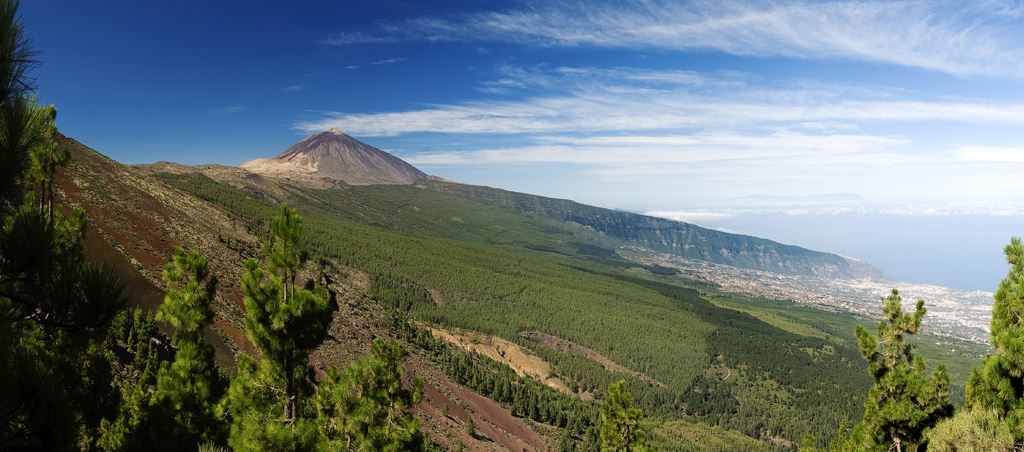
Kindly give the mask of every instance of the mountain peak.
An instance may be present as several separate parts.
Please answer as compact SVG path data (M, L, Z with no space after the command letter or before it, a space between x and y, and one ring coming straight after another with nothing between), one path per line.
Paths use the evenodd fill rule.
M387 152L364 143L342 132L335 127L329 130L311 135L284 150L271 159L258 159L243 163L241 167L250 171L264 175L300 179L334 179L353 185L396 184L410 184L428 175L404 161Z

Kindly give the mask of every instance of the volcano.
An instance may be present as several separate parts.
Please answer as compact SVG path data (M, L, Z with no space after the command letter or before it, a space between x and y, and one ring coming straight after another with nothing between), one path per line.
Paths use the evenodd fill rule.
M243 169L266 176L296 179L331 179L341 181L351 185L408 184L427 177L425 173L394 155L364 143L332 127L330 130L312 135L287 148L272 158L251 160L240 165Z

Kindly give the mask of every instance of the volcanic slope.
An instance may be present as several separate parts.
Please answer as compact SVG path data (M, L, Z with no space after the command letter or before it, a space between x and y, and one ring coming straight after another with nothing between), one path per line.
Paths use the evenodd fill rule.
M88 224L85 247L87 259L113 267L127 286L133 303L149 310L154 309L162 300L161 268L177 246L195 248L210 260L210 270L219 278L219 289L214 303L215 323L204 335L215 346L216 360L220 367L231 370L239 350L253 351L242 326L244 312L239 285L244 260L260 254L259 241L247 223L219 205L205 201L173 187L131 166L120 164L65 136L58 135L57 144L71 153L70 163L57 174L58 194L63 204L84 209ZM468 450L548 450L561 434L559 429L541 428L536 423L513 415L509 409L453 380L434 357L435 352L410 344L411 355L403 362L412 374L425 378L425 399L414 411L433 441L451 451L464 445ZM391 312L366 296L366 276L359 271L348 267L327 265L328 272L333 275L330 287L339 307L330 326L331 337L311 357L315 368L321 373L330 365L343 366L368 352L372 339L378 337L404 338L394 327ZM467 435L463 424L471 417L481 434L474 438ZM449 416L444 414L444 406L449 406Z
M315 188L342 188L349 185L400 185L396 188L367 187L370 193L386 191L400 199L417 197L410 186L497 207L514 214L545 218L586 227L625 244L639 245L655 251L742 268L774 272L783 274L843 278L861 278L884 279L883 272L859 260L784 244L756 237L727 233L680 222L620 211L589 206L562 199L555 199L485 187L436 180L397 157L353 138L335 129L306 137L271 159L259 159L241 164L240 170L217 165L206 165L189 169L173 168L173 164L158 164L146 170L153 172L202 172L214 179L248 191L281 200L280 185L299 185ZM346 191L350 199L336 193L317 195L339 209L357 212L366 191ZM370 221L400 214L386 206L373 206L379 210L364 216Z
M648 412L661 418L708 422L743 431L754 437L794 442L808 432L821 439L833 436L839 420L857 418L868 380L852 334L853 324L875 322L767 300L736 296L737 303L722 307L717 289L674 275L671 269L639 265L620 258L615 249L629 242L579 222L563 220L561 212L592 209L609 214L617 213L564 201L436 181L422 181L407 186L349 186L324 189L286 181L259 180L257 185L237 176L220 182L200 173L180 170L155 177L215 203L258 226L278 202L288 202L304 213L309 233L308 246L317 253L367 272L370 295L407 312L415 319L437 327L475 331L521 344L552 364L553 373L584 397L601 394L608 383L624 377ZM589 349L618 365L611 366L582 354L525 340L520 335L533 330ZM931 363L968 368L978 353L948 353L933 343L927 357Z
M276 202L290 201L306 219L307 246L314 253L367 273L370 295L408 313L414 319L443 328L460 328L496 336L526 346L552 364L557 375L581 393L601 394L610 382L626 377L632 391L649 413L660 418L710 422L759 438L769 436L792 442L808 432L819 438L831 437L840 421L857 416L868 380L853 342L826 335L802 335L783 330L744 313L714 305L695 290L678 286L678 281L661 278L617 256L614 245L618 240L582 225L545 216L516 213L500 205L475 201L421 185L397 187L377 186L315 189L293 186L280 192L293 194L276 200L262 191L220 183L199 173L158 174L159 179L224 207L259 230ZM587 347L632 372L617 372L590 358L521 339L520 332L536 331Z
M651 418L655 440L673 450L687 441L697 450L721 450L707 438L727 438L739 451L769 446L768 440L784 444L810 433L823 440L833 435L838 421L857 417L868 379L848 329L820 328L817 316L799 317L768 323L739 310L710 304L705 293L712 287L685 288L687 281L665 275L665 269L639 267L618 257L615 248L621 240L584 225L550 216L520 212L501 203L479 201L437 188L434 181L402 186L336 186L331 190L221 167L216 171L231 175L232 183L221 183L206 176L208 170L169 164L127 168L95 155L91 156L114 168L97 167L73 176L86 180L113 171L111 177L84 184L85 191L115 189L119 180L138 180L169 192L170 198L190 197L246 233L264 231L277 202L288 201L300 209L306 222L306 247L336 270L336 294L350 294L332 325L332 339L323 348L317 367L349 359L374 336L404 337L428 370L453 385L439 392L446 397L465 395L456 404L477 413L500 413L492 423L506 432L524 432L509 421L542 435L546 443L568 431L580 432L580 413L594 413L597 404L582 399L600 397L609 382L624 378ZM461 328L496 336L532 349L578 394L577 398L519 378L511 369L482 357L449 351L393 321L393 314L442 328ZM618 366L609 366L579 354L524 340L519 333L537 331L593 351ZM423 408L438 436L458 438L459 421L443 414L441 402ZM117 220L121 208L103 208L112 196L91 196L99 211ZM509 433L527 444L535 444L530 433ZM215 231L198 229L192 232L214 242ZM757 309L760 300L743 300L743 310ZM125 249L134 249L130 237L113 241ZM804 310L786 306L783 316ZM250 254L259 253L250 236ZM651 385L637 374L665 385ZM221 276L222 280L239 277L236 273ZM707 422L734 430L708 427ZM501 383L512 381L515 391ZM372 314L376 305L384 315ZM519 449L512 442L501 447Z
M335 128L310 136L287 148L273 158L252 160L241 164L241 168L256 173L276 177L290 178L308 181L327 180L335 180L354 185L383 184L410 184L419 179L426 178L426 174L402 160L386 152L355 139Z

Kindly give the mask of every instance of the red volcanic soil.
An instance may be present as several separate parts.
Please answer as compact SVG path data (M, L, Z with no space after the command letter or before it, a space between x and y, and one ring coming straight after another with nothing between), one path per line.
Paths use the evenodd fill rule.
M412 349L402 364L407 368L407 381L417 376L424 379L424 400L412 410L432 440L451 450L457 449L460 444L471 450L506 450L519 451L548 450L548 441L530 426L530 422L515 416L506 408L454 382L437 366ZM345 276L330 288L336 293L339 307L335 314L329 331L330 337L310 358L318 373L323 373L330 365L341 366L360 356L367 354L374 338L395 339L387 326L384 309L364 295L358 284L366 276L348 268ZM470 438L465 431L465 423L471 416L478 434L476 438ZM448 406L449 416L444 416L442 406Z
M250 347L241 330L241 297L238 282L243 264L235 252L219 241L216 234L255 246L256 240L232 222L222 210L118 163L67 137L58 136L57 144L70 151L71 159L67 167L58 171L56 183L60 202L67 208L81 208L86 212L87 230L84 247L87 259L115 268L127 286L133 304L152 310L156 308L163 299L162 267L177 246L196 249L208 258L211 270L221 282L214 308L216 315L214 323L206 335L215 348L218 366L233 367L236 351Z

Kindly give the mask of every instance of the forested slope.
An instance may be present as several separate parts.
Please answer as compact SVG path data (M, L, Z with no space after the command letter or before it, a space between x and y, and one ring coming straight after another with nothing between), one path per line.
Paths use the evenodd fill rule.
M542 385L521 383L527 392L505 391L504 381L521 381L505 367L481 358L467 359L397 325L393 332L431 355L448 377L504 405L513 414L559 428L583 442L589 417L575 418L565 413L586 413L572 405L592 396L600 399L610 383L625 377L629 388L653 419L652 431L661 444L672 445L679 435L717 437L707 424L719 425L747 436L724 435L734 441L746 438L786 445L807 433L821 439L831 438L840 420L857 418L868 379L848 331L818 324L816 319L796 316L787 320L803 327L790 328L707 298L714 288L695 286L708 293L685 287L689 283L658 268L641 268L618 257L614 249L625 241L577 223L443 192L425 185L398 187L371 186L321 189L281 184L268 193L270 181L232 186L189 171L157 174L155 178L119 166L75 142L67 141L80 155L70 169L81 199L103 206L107 194L125 181L152 188L187 205L210 203L223 226L210 227L199 246L225 248L213 253L221 260L259 252L251 243L266 234L267 221L279 201L297 205L306 220L305 246L315 255L366 274L366 293L388 310L442 327L456 327L499 336L529 348L552 365L554 371L577 392L577 401ZM615 372L592 359L521 337L527 331L537 331L592 350L631 372ZM98 223L116 232L116 218L131 218L107 206ZM145 196L132 194L133 209L147 210ZM171 244L152 244L156 255ZM136 243L111 237L115 244ZM178 224L192 235L202 233Z
M214 323L204 336L214 346L217 364L230 374L235 364L236 353L253 349L242 330L243 312L239 281L245 259L261 253L257 237L266 233L255 229L247 231L247 224L222 208L169 186L128 166L120 164L68 137L57 136L58 146L71 154L67 166L58 174L59 196L66 203L84 209L89 220L84 253L91 261L110 266L127 285L129 302L150 311L160 304L163 294L161 268L176 247L188 247L202 252L209 259L211 272L222 282L213 303ZM531 428L527 420L512 416L509 410L463 387L467 382L453 380L444 367L424 357L415 349L407 364L415 375L424 377L426 394L415 413L434 442L451 449L457 449L460 444L472 450L489 450L495 443L512 450L537 449L556 440L558 435L540 435ZM338 310L330 329L333 339L313 355L313 366L322 372L330 365L342 367L368 352L374 337L402 339L389 319L388 309L376 306L364 293L366 288L353 273L336 268L338 279L331 287ZM472 417L489 439L473 438L465 434L462 423ZM446 404L456 412L447 416L441 413ZM457 408L472 402L474 410ZM166 334L171 331L161 324Z
M610 245L631 244L685 257L744 268L791 274L846 278L885 278L881 271L862 261L754 237L717 231L686 223L627 212L594 207L567 200L549 198L485 187L433 180L419 180L414 186L349 186L324 189L311 188L310 184L296 183L282 179L270 180L240 171L231 171L210 167L169 167L165 164L139 166L144 170L158 174L172 170L175 174L203 173L218 181L243 190L257 198L281 201L301 199L309 207L340 218L409 232L426 233L465 240L470 237L495 243L515 242L519 245L546 246L530 242L521 234L559 230L581 233L585 230L594 233L578 241Z
M792 274L855 278L866 277L878 278L884 276L879 270L865 263L833 254L819 252L755 237L713 230L686 223L621 211L593 207L567 200L548 198L485 187L438 181L424 181L421 186L433 190L504 207L514 212L545 216L586 226L613 237L641 245L654 250L678 255L684 257L744 268Z
M409 187L398 200L390 190L369 187L339 195L361 200L367 210L348 210L345 203L323 196L316 202L294 198L307 221L309 249L366 272L382 286L397 285L411 302L403 306L412 317L438 325L465 328L499 336L528 345L554 363L560 373L582 391L602 392L609 382L622 377L585 358L531 343L519 337L521 331L539 331L594 349L615 362L667 384L662 388L628 377L630 388L650 413L667 419L689 416L743 431L753 437L796 440L806 433L827 439L841 420L857 416L868 380L854 346L850 342L789 332L744 313L714 305L697 292L629 269L630 265L579 238L594 232L571 225L548 224L552 219L524 217L479 218L473 214L510 215L492 205L460 210L459 218L428 202L447 203L426 189ZM161 175L163 181L225 207L258 230L273 204L253 195L197 174ZM362 225L351 220L364 214L384 227ZM500 227L489 244L479 231ZM537 222L540 229L516 227L523 222ZM468 224L461 241L458 232L462 223Z

